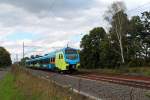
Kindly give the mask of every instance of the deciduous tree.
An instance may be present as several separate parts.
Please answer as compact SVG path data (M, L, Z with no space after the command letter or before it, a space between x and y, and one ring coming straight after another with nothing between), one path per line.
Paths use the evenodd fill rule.
M6 67L11 65L11 58L9 53L5 48L1 47L0 48L0 67Z

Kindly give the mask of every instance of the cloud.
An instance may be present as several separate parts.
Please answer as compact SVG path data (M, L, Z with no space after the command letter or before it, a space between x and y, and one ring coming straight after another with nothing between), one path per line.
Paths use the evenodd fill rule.
M23 57L22 56L22 44L24 40L25 44L26 45L32 47L30 48L25 48L25 52L30 56L32 54L36 54L37 52L44 53L51 51L49 50L54 50L53 47L65 47L68 42L70 46L77 48L79 48L80 41L81 37L81 33L86 34L94 27L103 26L106 30L108 26L108 24L103 20L103 15L108 6L114 1L117 1L115 0L61 0L0 0L0 45L5 47L9 50L12 55L12 58L14 58L16 53L19 54L19 58ZM127 1L123 1L128 5L127 8L131 9L136 7L141 1L140 0L136 1L126 0ZM143 0L142 2L147 2L147 0ZM31 46L37 46L37 48L33 47ZM136 2L135 5L134 4L133 6L134 2Z
M95 0L58 0L60 1L54 0L0 0L1 3L5 4L9 4L18 7L16 8L21 8L32 13L38 14L38 15L42 16L44 13L44 15L51 14L60 15L68 13L68 14L70 13L74 13L76 11L90 8L95 2Z

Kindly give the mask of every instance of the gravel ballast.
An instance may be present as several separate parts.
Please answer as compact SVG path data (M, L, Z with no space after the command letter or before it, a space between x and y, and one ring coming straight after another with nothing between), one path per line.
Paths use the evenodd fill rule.
M52 80L58 84L63 86L67 86L82 94L86 94L85 95L95 99L102 100L150 100L150 98L145 94L148 94L150 91L148 90L137 88L132 87L128 86L122 85L111 83L101 81L97 81L81 78L73 76L61 74L49 72L46 72L38 70L32 70L32 74L38 76L46 78L44 79L48 79Z

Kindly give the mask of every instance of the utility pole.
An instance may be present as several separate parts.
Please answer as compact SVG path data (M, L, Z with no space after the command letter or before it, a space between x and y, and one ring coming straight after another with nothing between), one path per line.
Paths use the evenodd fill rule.
M24 41L23 43L23 60L24 58Z
M16 54L16 62L18 62L18 54Z
M69 46L69 41L67 44L67 49Z

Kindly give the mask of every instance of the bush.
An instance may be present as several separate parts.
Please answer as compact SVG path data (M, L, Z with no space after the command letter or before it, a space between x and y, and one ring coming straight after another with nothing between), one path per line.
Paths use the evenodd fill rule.
M135 59L131 60L128 64L128 67L132 67L143 66L144 64L144 60L142 59Z

